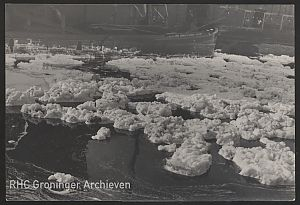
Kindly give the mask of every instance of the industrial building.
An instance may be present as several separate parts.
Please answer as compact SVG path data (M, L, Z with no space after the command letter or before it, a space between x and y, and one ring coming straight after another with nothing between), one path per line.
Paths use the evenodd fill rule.
M204 4L148 4L95 4L97 5L90 4L66 5L62 4L56 5L41 4L37 5L33 4L28 5L18 4L6 4L6 30L30 30L38 26L40 31L42 26L46 30L66 27L83 29L93 24L104 24L127 25L146 24L146 23L166 26L172 29L178 29L186 26L191 19L189 16L191 10L197 11L193 18L196 19L198 25L203 25L213 23L220 25L243 26L249 26L246 21L253 17L255 11L260 10L260 15L263 19L266 27L277 27L281 30L286 21L290 22L290 27L293 27L294 9L294 5L257 5L253 4L249 5L228 5L212 4L208 5ZM146 21L143 19L148 16Z

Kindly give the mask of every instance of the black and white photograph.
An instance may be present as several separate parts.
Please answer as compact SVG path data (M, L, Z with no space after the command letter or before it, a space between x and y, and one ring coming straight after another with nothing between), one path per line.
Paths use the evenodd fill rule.
M290 4L179 4L134 4L84 4L60 4L42 1L38 3L5 3L5 72L5 197L6 201L122 201L126 202L193 201L295 201L295 41L295 4Z

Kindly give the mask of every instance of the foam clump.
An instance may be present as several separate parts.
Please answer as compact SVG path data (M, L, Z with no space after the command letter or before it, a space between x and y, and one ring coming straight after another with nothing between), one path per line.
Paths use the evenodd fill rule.
M96 100L96 109L99 110L104 111L110 109L123 109L127 108L128 104L128 99L126 95L122 92L120 91L116 93L108 92L110 91L107 91L103 92L102 98Z
M259 101L252 102L246 101L241 101L241 103L240 110L242 111L247 109L251 109L262 110L266 109L269 110Z
M44 92L42 88L35 86L33 86L26 90L22 92L23 91L17 91L16 89L12 88L7 88L6 91L6 106L10 106L21 105L30 103L34 103L36 99L37 99L42 96L43 96Z
M117 79L119 80L113 79L107 79L98 82L99 87L99 91L103 91L101 92L108 91L113 93L117 93L119 91L127 95L127 96L131 96L147 94L151 93L153 91L145 89L145 86L137 79L135 78L130 81L127 79Z
M204 141L202 137L193 137L195 138L190 138L183 142L181 146L177 148L172 157L166 160L166 164L164 168L169 171L177 174L189 176L194 176L201 175L207 172L210 167L212 163L212 156L206 152L208 151L209 144Z
M174 143L173 143L169 145L159 145L158 148L159 151L174 152L175 152L176 148L176 144Z
M240 110L240 105L238 101L229 100L219 99L210 99L207 104L207 105L204 109L200 110L200 114L205 117L213 119L236 119L236 117L238 113Z
M220 145L235 145L239 143L240 139L240 134L237 128L233 125L229 123L225 122L224 122L219 125L218 126L216 132L216 143Z
M37 103L33 103L35 104L24 104L21 109L21 112L24 113L29 114L31 117L44 118L45 115L47 110L46 110L45 106Z
M157 102L138 102L135 107L136 111L140 114L147 115L154 115L159 116L168 117L172 115L172 107L168 104L164 104Z
M183 109L188 110L194 113L198 113L207 118L216 119L235 119L237 115L240 110L240 105L239 101L228 100L220 99L215 95L199 94L195 94L187 96L187 95L171 93L169 91L164 93L156 95L156 99L165 101L169 103L174 104Z
M202 120L198 119L194 119L186 120L184 124L188 129L188 133L193 133L194 136L198 134L200 134L205 140L216 139L216 143L220 145L230 144L233 145L238 144L240 139L240 135L238 129L233 125L229 123L225 122L222 123L220 119L208 119L206 118Z
M181 108L189 111L193 113L198 113L204 117L212 119L228 119L235 120L247 110L249 109L258 111L279 113L291 116L295 116L295 106L292 104L286 104L278 102L269 102L266 106L266 104L260 101L251 101L251 102L243 100L231 100L218 98L216 95L196 94L190 95L186 95L167 92L161 94L157 94L156 97L157 100L164 101Z
M279 137L277 138L295 139L295 123L294 119L287 116L281 113L263 113L253 109L247 109L239 113L238 119L231 121L231 124L235 125L238 129L241 135L241 137L247 140L255 140L259 139L264 136L270 138Z
M116 119L114 123L114 127L118 129L126 130L131 131L135 131L141 129L145 127L145 123L142 121L141 121L139 117L134 115L127 115L121 119Z
M171 116L169 117L156 117L148 119L149 120L145 119L146 124L144 132L152 143L165 143L169 144L174 143L179 144L183 143L187 139L193 137L200 136L207 140L212 139L217 139L217 143L221 145L228 143L234 144L238 142L240 137L234 126L227 123L227 127L218 119L208 119L206 118L202 120L196 119L183 120L182 117L175 117Z
M275 102L269 102L268 105L264 106L267 108L272 112L278 113L282 113L282 114L291 116L295 117L295 105L293 104L286 104L278 102L274 103Z
M176 143L180 144L183 143L184 139L190 136L190 134L188 128L184 126L184 120L180 117L175 117L172 116L168 117L159 117L151 119L146 125L144 131L144 133L148 135L148 139L153 143L164 143L169 144Z
M267 54L269 55L261 56L259 59L263 61L267 61L265 62L273 64L272 63L278 64L276 63L279 63L285 65L285 64L294 63L295 61L294 57L292 57L285 55L278 56L271 54Z
M255 59L250 59L249 57L245 56L232 54L220 53L215 53L214 56L223 58L225 60L229 62L240 63L240 64L251 65L260 65L263 64L259 61Z
M108 138L110 138L111 133L110 129L109 129L105 127L101 127L97 132L97 133L96 135L91 137L92 139L99 140L104 140Z
M49 176L48 179L49 181L54 180L60 183L70 183L75 181L75 179L72 175L58 172L54 174Z
M293 185L295 182L295 155L290 149L284 142L278 142L272 141L266 138L261 138L260 141L265 144L265 148L260 147L246 148L242 147L224 146L219 150L219 154L225 158L234 162L240 169L239 175L247 176L258 179L260 183L268 185Z
M53 119L60 119L69 123L77 123L81 122L90 123L92 118L98 118L101 120L102 115L99 111L95 112L85 109L78 109L70 107L63 107L58 104L54 104L48 103L47 105L43 105L36 103L32 104L24 104L21 109L21 112L29 115L32 117L38 118Z
M127 110L117 109L109 109L111 110L106 110L103 114L103 116L114 122L114 128L131 131L134 131L145 127L145 123L139 116L126 111Z
M93 103L84 103L77 106L77 108L67 107L63 107L58 104L52 104L42 105L37 103L33 104L24 104L21 109L21 112L29 115L36 118L57 118L69 123L81 123L83 122L87 124L103 122L103 121L108 122L114 122L113 126L118 129L126 130L130 131L134 131L145 127L145 123L139 116L126 111L121 109L108 109L103 112L99 110L95 111L88 109L84 107L93 105Z
M60 81L53 85L43 96L39 98L40 101L53 103L54 102L81 102L90 101L101 96L101 94L98 90L98 86L96 82L95 81L87 82L80 80L67 79L67 80Z
M207 104L207 95L189 95L180 94L168 92L165 92L161 94L156 94L155 96L157 100L163 101L174 104L184 109L193 109L195 112L200 110L204 108ZM194 102L196 101L195 99L198 98L197 100L198 100L197 104ZM193 97L194 99L195 100L193 102L192 99Z
M89 120L94 114L94 112L85 109L81 110L75 108L69 107L65 107L64 109L64 113L61 119L69 123L74 123L85 122Z
M82 110L87 109L85 110L93 111L97 111L96 104L95 102L91 101L87 101L77 106L76 108Z
M218 127L221 123L221 120L219 119L210 119L206 118L202 120L198 119L191 119L187 120L184 122L184 126L185 126L188 128L189 132L196 134L196 133L200 134L207 140L216 138L216 132Z
M234 145L227 144L223 146L221 147L223 148L219 149L218 153L226 159L228 160L232 160L234 156L236 151L236 147L232 146Z

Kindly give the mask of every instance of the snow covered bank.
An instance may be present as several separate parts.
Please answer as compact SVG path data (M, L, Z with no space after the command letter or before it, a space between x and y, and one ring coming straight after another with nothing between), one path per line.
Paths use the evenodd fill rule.
M226 61L228 62L232 62L246 65L262 65L262 63L260 61L253 59L248 58L250 57L238 55L233 54L219 53L215 53L214 56L217 57L221 58Z
M81 61L72 59L76 56L74 56L61 54L52 55L46 54L38 54L33 56L36 59L30 61L29 63L20 62L18 65L19 68L31 70L40 70L48 68L46 67L49 66L57 66L62 67L82 65L84 63ZM12 56L15 57L17 56Z
M264 61L267 63L274 64L279 64L286 65L291 63L295 63L295 59L296 58L285 55L278 56L271 54L270 54L263 56L259 57L259 60Z
M246 148L242 147L224 146L219 150L219 154L225 158L232 161L238 165L240 169L241 169L239 173L240 175L252 177L258 179L260 183L268 185L294 185L295 181L295 154L286 146L284 142L276 142L269 140L266 138L261 138L260 141L265 144L265 148L260 147Z

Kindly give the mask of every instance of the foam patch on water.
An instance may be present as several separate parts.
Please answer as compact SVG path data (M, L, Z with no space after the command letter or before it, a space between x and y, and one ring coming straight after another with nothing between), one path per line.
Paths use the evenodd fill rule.
M55 84L46 92L45 92L44 96L40 97L39 100L45 102L83 102L92 100L97 97L101 97L101 94L98 89L98 84L94 81L87 82L79 80L78 80L69 79L64 81L60 81Z
M194 137L184 141L180 147L176 149L176 150L170 159L166 159L166 164L164 168L169 171L177 174L189 176L194 176L201 175L207 172L210 167L212 163L212 156L206 152L208 151L209 144L204 141L202 137Z
M34 103L35 101L35 100L44 95L44 90L41 88L36 86L32 86L34 87L31 87L25 91L19 91L13 88L7 88L6 91L6 105L8 106L21 105L27 103Z
M270 140L266 138L261 138L260 142L264 143L266 147L264 148L260 147L246 148L242 147L224 146L219 150L219 154L225 158L234 162L241 169L239 173L240 175L252 177L258 179L260 183L268 185L294 185L295 181L295 154L286 146L284 142L275 142Z
M105 127L101 127L97 132L97 134L91 137L92 139L97 140L104 140L108 138L110 138L111 133L110 129L109 129Z
M279 112L275 113L264 113L257 110L251 109L247 109L240 112L238 118L230 123L237 127L240 133L242 138L249 140L256 140L265 137L271 138L274 137L289 139L295 139L295 123L294 119L283 114Z

